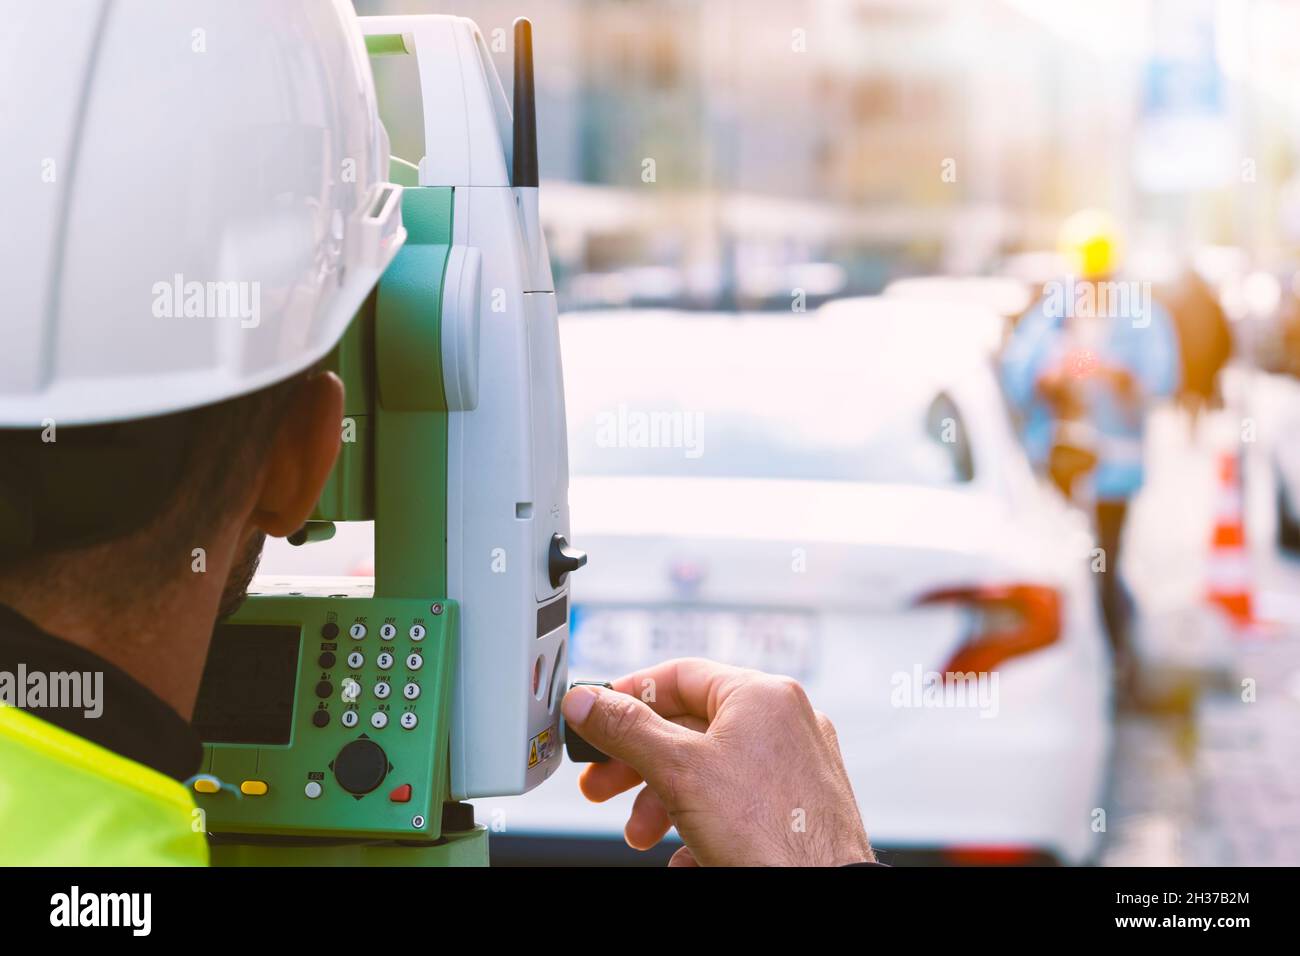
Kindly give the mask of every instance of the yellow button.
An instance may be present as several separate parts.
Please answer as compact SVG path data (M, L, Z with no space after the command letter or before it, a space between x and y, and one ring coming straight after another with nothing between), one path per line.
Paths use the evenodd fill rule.
M196 792L208 794L219 792L219 784L214 780L200 778L194 781L193 787Z
M265 795L268 791L268 786L266 782L257 780L246 780L241 783L240 788L241 792L246 795L255 796Z

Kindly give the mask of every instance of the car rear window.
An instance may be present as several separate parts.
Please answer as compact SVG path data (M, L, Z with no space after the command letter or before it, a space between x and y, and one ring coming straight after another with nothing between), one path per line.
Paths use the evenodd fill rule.
M889 381L871 380L851 369L811 366L794 361L780 368L729 361L708 372L614 363L592 368L571 362L566 352L566 380L571 466L576 475L669 476L787 479L942 485L971 481L974 469L966 429L957 405L943 392L921 387L902 374Z

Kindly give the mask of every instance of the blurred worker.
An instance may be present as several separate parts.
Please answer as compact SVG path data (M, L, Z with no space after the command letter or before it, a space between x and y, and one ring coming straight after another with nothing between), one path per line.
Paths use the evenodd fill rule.
M1192 416L1192 422L1198 421L1198 413L1221 403L1218 376L1232 356L1233 340L1227 318L1215 292L1199 273L1189 268L1181 272L1176 278L1157 293L1157 297L1166 307L1172 319L1178 340L1181 360L1181 371L1177 397L1179 402Z
M1119 235L1109 215L1098 211L1084 211L1069 218L1061 229L1061 247L1071 274L1045 288L1043 298L1020 320L1001 358L1005 393L1021 415L1023 441L1031 458L1067 495L1092 506L1105 565L1096 565L1102 607L1122 687L1132 674L1129 633L1131 603L1119 577L1121 544L1129 503L1143 482L1144 417L1154 399L1172 395L1180 376L1178 344L1169 315L1152 298L1149 283L1126 280L1119 275Z
M0 127L0 200L4 208L0 397L0 864L205 865L209 848L185 780L200 771L202 744L190 724L215 622L241 604L267 535L287 537L309 519L335 462L342 438L343 384L316 364L333 349L404 240L387 180L388 147L355 14L347 0L277 0L275 4L207 0L182 6L118 2L108 14L75 18L49 4L23 4L6 13L14 35L46 42L16 45L0 63L0 86L45 90L23 98ZM634 832L646 841L669 813L698 863L867 863L872 858L832 731L792 682L752 672L686 663L659 671L659 717L636 697L582 692L565 710L595 744L626 760L593 774L591 786L612 793L643 776L656 789L636 804ZM195 22L222 38L222 50L199 70L187 61ZM807 827L797 834L787 824L795 807L807 809Z

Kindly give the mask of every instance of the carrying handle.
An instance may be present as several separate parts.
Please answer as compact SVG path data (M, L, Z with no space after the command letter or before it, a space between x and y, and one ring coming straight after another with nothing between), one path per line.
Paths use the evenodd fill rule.
M382 268L391 258L392 247L402 231L401 205L402 187L388 182L379 184L364 216L359 220L353 233L353 241L358 244L353 261L374 268Z

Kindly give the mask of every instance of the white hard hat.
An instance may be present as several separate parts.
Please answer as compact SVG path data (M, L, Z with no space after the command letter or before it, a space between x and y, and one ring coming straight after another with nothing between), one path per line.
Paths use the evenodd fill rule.
M308 367L333 348L405 237L400 218L400 188L387 183L388 139L378 118L372 75L355 14L347 0L64 0L7 5L0 45L0 333L0 429L115 422L180 411L258 390Z

